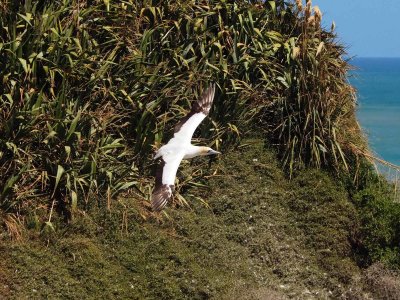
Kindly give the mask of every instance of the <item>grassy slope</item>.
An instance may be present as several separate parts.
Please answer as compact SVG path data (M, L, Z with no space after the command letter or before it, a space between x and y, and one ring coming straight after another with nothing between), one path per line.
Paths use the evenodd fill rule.
M193 198L192 211L184 208L167 210L169 217L142 219L141 210L133 199L122 199L111 213L96 212L91 218L85 216L77 217L71 224L46 237L34 237L35 232L30 232L30 240L22 242L12 242L1 240L0 250L2 257L0 264L0 298L23 299L61 298L66 299L208 299L272 299L299 298L316 299L345 296L352 299L365 298L368 292L365 288L366 278L352 259L351 243L358 229L356 211L348 200L346 191L327 175L316 171L306 171L289 183L277 166L275 156L268 150L264 150L260 141L254 140L248 146L224 155L219 164L213 164L211 168L221 175L212 177L208 180L209 190L202 194L209 204L209 209Z

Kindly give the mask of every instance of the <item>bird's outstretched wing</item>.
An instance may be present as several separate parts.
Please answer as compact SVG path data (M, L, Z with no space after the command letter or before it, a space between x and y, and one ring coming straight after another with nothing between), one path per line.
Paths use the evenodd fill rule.
M174 183L178 167L185 154L185 150L181 145L190 145L192 136L197 127L208 114L212 104L215 92L215 85L211 84L209 88L205 91L200 99L193 103L191 110L175 127L174 137L164 146L164 152L158 152L155 157L161 159L156 172L156 180L154 189L151 197L152 207L154 211L160 211L165 207L172 195L174 190Z
M193 103L191 110L187 115L176 124L173 138L182 142L190 142L194 132L198 126L208 114L210 110L214 98L215 92L215 84L211 84L209 87L197 101Z
M151 199L152 207L154 211L160 211L165 207L172 195L174 190L174 183L177 171L184 154L180 152L173 153L168 153L162 156L159 164L157 167L155 185L152 195Z

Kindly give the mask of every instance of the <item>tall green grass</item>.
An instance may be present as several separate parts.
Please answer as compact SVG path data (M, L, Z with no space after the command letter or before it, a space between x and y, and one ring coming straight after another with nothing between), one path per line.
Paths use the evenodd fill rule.
M319 11L312 11L311 3L304 8L280 1L136 1L132 0L118 1L82 0L42 1L19 0L2 2L0 6L0 102L0 209L7 212L22 212L42 207L54 207L68 216L78 207L83 209L96 203L107 203L121 191L132 189L139 200L147 200L152 183L150 170L152 151L171 136L171 128L189 110L190 104L210 82L216 82L218 89L211 116L200 128L207 143L217 148L233 146L248 131L260 131L277 148L284 166L291 172L303 164L345 170L355 153L349 145L360 133L354 116L355 100L353 90L345 78L349 65L343 58L344 47L336 43L334 32L321 29Z

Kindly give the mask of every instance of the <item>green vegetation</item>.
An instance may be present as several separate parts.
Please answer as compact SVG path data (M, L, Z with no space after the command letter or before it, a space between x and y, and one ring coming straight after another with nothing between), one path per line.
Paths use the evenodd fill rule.
M275 297L338 297L343 294L353 298L369 294L398 298L397 278L382 265L400 269L400 205L391 201L392 187L374 173L365 158L366 143L355 117L355 95L346 78L350 65L343 59L344 49L336 40L334 31L321 28L321 12L308 1L306 5L281 1L146 1L19 0L0 2L0 238L0 250L5 259L0 262L0 296L20 298L64 297L74 299L82 295L114 298L183 298L188 296L201 299L226 297L261 298L272 293ZM208 165L201 159L185 165L178 175L176 204L181 208L156 217L147 208L153 182L151 157L155 149L170 137L172 127L187 111L191 103L211 81L217 84L217 94L210 118L200 126L202 142L224 151L226 158ZM257 146L244 147L242 140L258 132ZM260 139L268 146L261 150Z
M380 261L385 262L390 266L395 266L400 269L400 203L392 201L393 187L387 184L385 180L374 175L369 181L366 187L357 193L354 197L354 202L360 214L362 227L361 230L361 238L369 259L368 264L372 261Z
M245 140L247 145L227 154L217 163L211 165L209 173L217 172L208 181L210 187L202 190L192 189L183 195L193 202L192 209L167 208L168 218L151 217L143 219L143 209L134 198L121 199L109 213L102 210L78 218L50 235L37 238L38 230L29 230L30 241L23 243L3 243L0 247L2 258L0 269L6 276L0 276L0 298L8 293L11 299L42 298L84 299L103 298L128 299L272 299L300 298L305 299L338 298L342 295L348 299L366 299L368 295L376 299L395 299L399 293L398 278L377 264L363 272L352 258L352 249L359 226L355 206L349 202L347 192L328 175L320 171L303 171L294 180L289 181L278 165L274 154L263 149L263 144L258 140ZM196 199L200 194L207 199L209 209Z
M334 33L320 29L320 11L312 12L310 4L303 9L278 1L255 3L244 1L197 4L186 1L165 1L162 5L151 1L40 1L22 0L4 3L1 7L0 77L3 83L0 89L1 110L0 141L0 157L1 207L6 212L23 214L54 201L55 208L68 218L77 209L87 209L97 197L102 204L128 188L134 189L140 198L146 198L152 182L147 172L153 148L161 143L177 120L185 114L189 104L211 80L218 84L218 93L211 117L203 126L203 135L217 148L237 144L240 136L249 130L261 130L281 154L283 165L291 171L303 165L322 166L336 169L345 168L353 157L354 137L361 136L354 117L355 97L345 78L349 65L342 58L343 48L334 41Z

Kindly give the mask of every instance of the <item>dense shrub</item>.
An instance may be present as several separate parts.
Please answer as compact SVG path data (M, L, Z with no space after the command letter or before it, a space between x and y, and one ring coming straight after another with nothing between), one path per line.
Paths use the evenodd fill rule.
M343 58L343 47L337 44L333 32L320 29L321 14L318 9L312 10L310 0L305 8L278 1L125 1L39 1L21 0L3 2L0 7L0 102L0 205L2 210L13 212L54 204L67 214L78 206L82 208L94 202L106 203L121 190L133 187L138 199L147 199L151 185L148 173L152 150L162 142L176 121L185 114L191 100L197 97L210 81L217 82L218 90L210 121L202 124L203 136L217 148L233 145L246 130L260 130L277 148L284 164L290 171L301 165L321 166L335 169L346 168L348 157L352 157L354 138L359 132L354 117L355 97L345 77L348 65Z
M365 247L367 260L366 263L381 261L393 266L400 268L400 203L393 202L393 191L390 185L383 181L379 182L372 182L366 187L357 193L354 197L355 203L360 217L361 227L360 237L363 247Z

